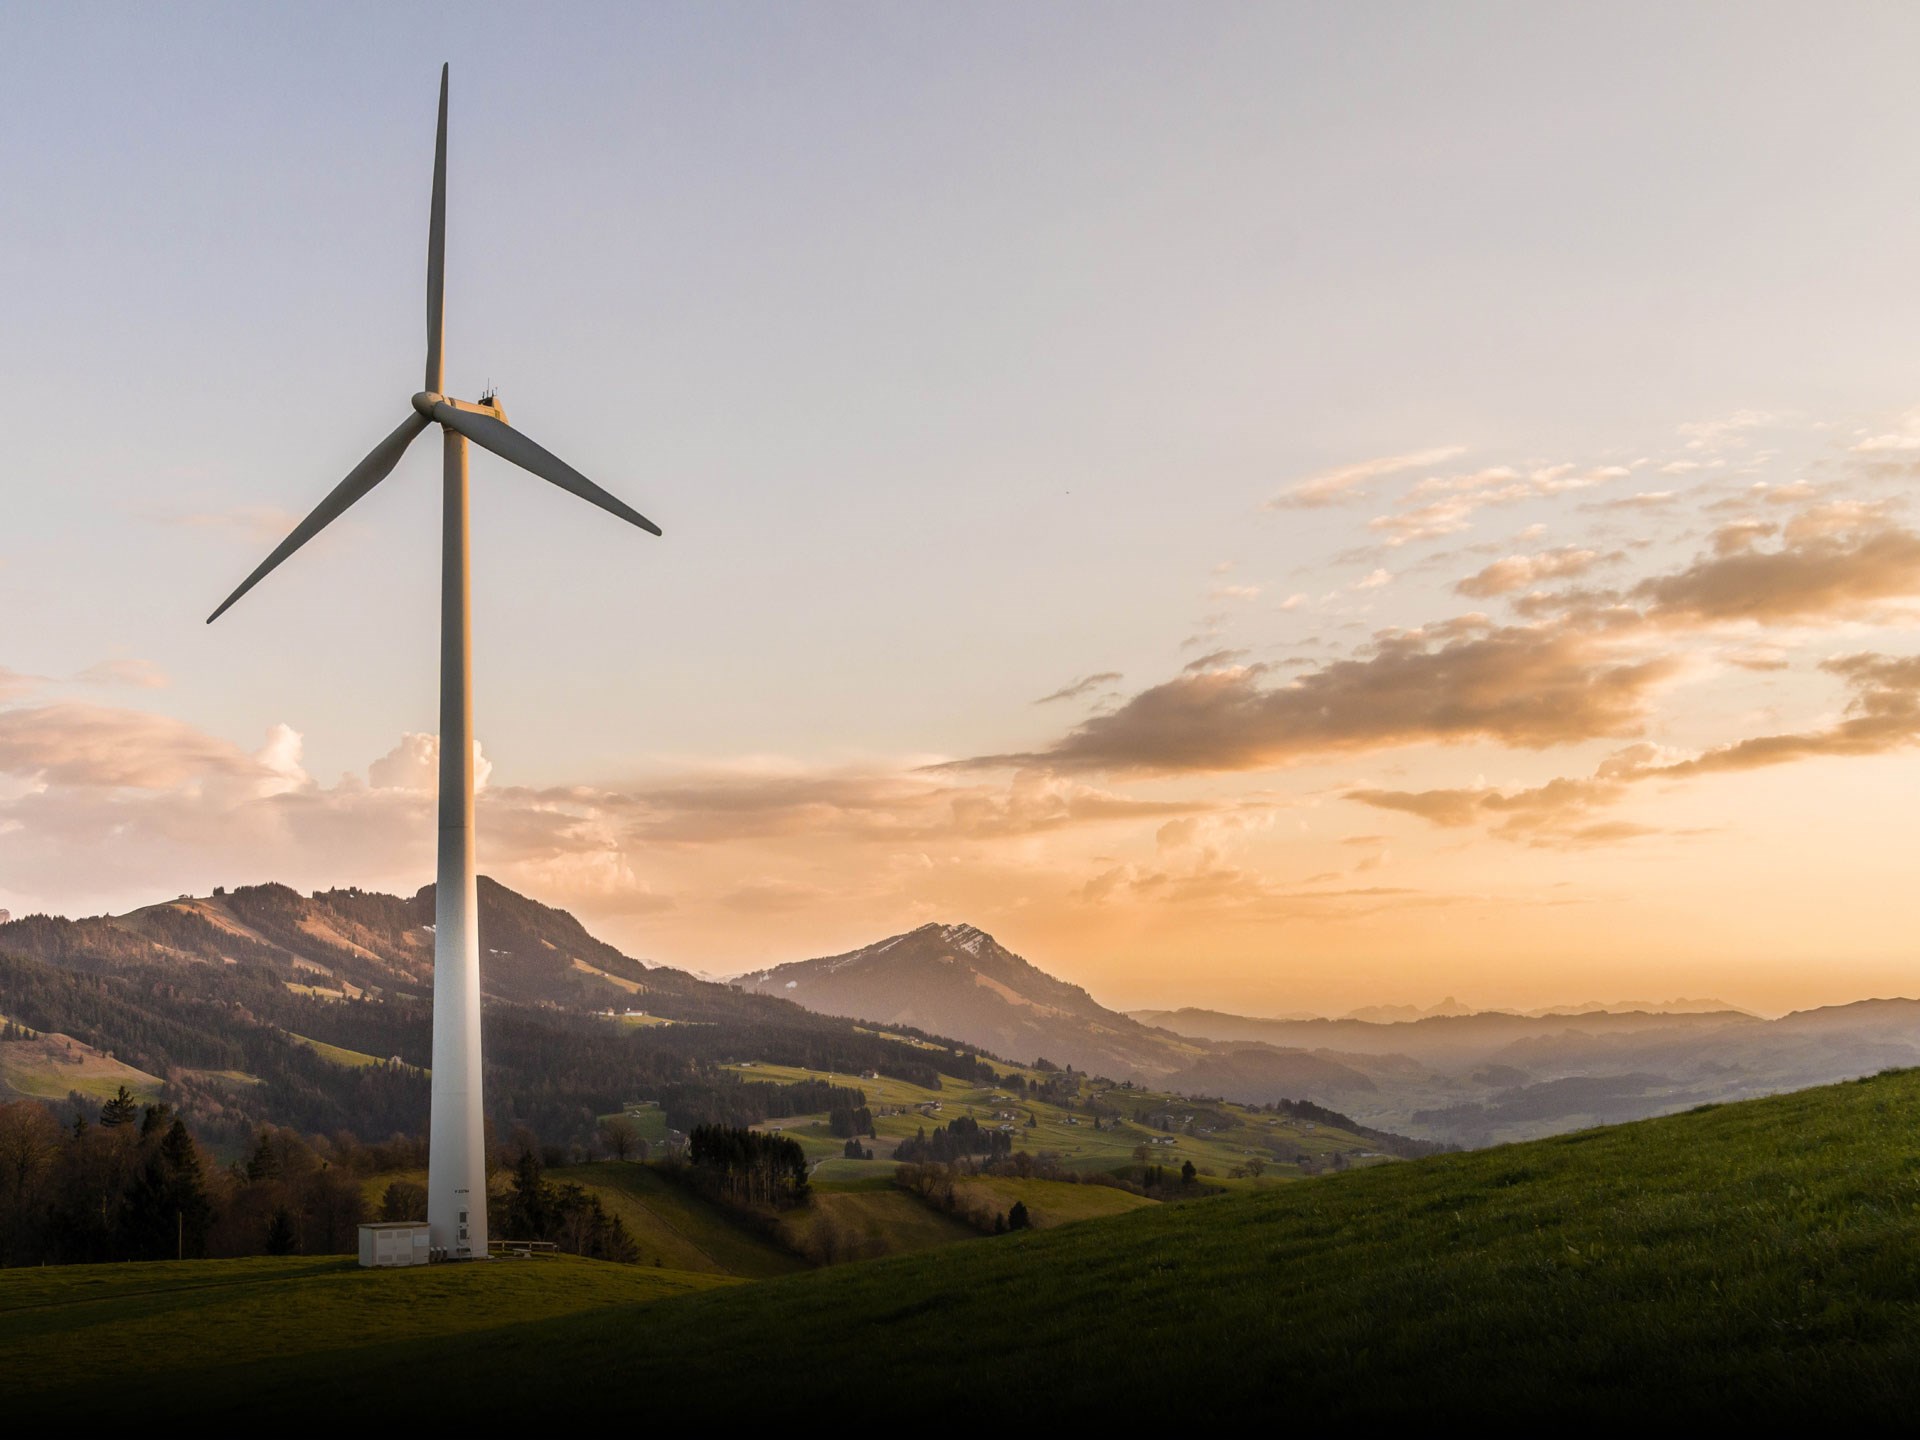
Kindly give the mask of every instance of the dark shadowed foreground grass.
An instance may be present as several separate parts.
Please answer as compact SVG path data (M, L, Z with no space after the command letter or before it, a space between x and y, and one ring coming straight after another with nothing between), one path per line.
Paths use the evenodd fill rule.
M395 1279L287 1261L276 1301L247 1293L261 1360L236 1365L228 1301L193 1286L231 1266L136 1267L182 1294L178 1303L149 1291L62 1298L88 1271L0 1275L0 1388L12 1413L189 1410L194 1413L438 1416L552 1407L557 1416L659 1412L958 1416L987 1401L999 1417L1267 1414L1282 1419L1498 1410L1506 1415L1908 1418L1920 1396L1920 1071L1478 1153L1391 1166L806 1275L657 1298L616 1293L542 1302L536 1293L613 1267L531 1262L434 1270L389 1330L372 1316L358 1348L302 1340L317 1289L391 1286ZM167 1368L111 1389L92 1380L119 1332L161 1352ZM664 1289L698 1282L652 1272Z

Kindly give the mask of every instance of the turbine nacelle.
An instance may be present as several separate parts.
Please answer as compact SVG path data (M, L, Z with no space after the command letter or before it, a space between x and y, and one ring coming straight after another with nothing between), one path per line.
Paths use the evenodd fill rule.
M430 391L421 391L412 396L411 403L417 412L428 419L438 421L440 417L436 412L437 407L445 406L458 411L490 416L504 423L510 423L503 406L499 402L497 395L491 395L479 402L468 402Z

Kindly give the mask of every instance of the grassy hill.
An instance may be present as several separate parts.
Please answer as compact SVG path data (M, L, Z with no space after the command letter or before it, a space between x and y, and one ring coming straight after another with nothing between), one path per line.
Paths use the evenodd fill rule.
M1494 1411L1507 1421L1542 1415L1826 1421L1862 1416L1905 1421L1920 1393L1920 1071L1486 1151L1384 1166L884 1260L692 1293L711 1279L555 1260L361 1275L334 1262L258 1261L0 1273L0 1388L15 1416L190 1411L199 1417L282 1414L291 1396L345 1420L483 1414L543 1402L575 1416L645 1412L939 1414L928 1407L987 1403L1004 1415L1205 1419L1251 1414L1298 1422Z
M53 1032L0 1044L0 1099L16 1096L37 1099L60 1100L75 1092L100 1101L110 1097L123 1085L143 1101L158 1097L165 1082L158 1077L121 1062L70 1035Z
M724 1067L742 1078L785 1083L818 1078L862 1090L875 1113L877 1162L838 1161L845 1141L833 1138L825 1115L775 1117L757 1128L779 1127L820 1164L814 1179L826 1184L867 1174L887 1163L899 1141L970 1114L983 1125L1011 1124L1015 1148L1054 1156L1066 1169L1110 1172L1128 1167L1144 1143L1152 1162L1174 1168L1189 1160L1219 1182L1250 1157L1258 1156L1275 1176L1297 1176L1335 1163L1358 1165L1382 1163L1389 1157L1381 1146L1410 1149L1400 1138L1332 1122L1345 1118L1300 1107L1274 1112L1218 1100L1201 1101L1166 1090L1082 1080L1069 1100L1051 1101L1034 1094L1011 1096L1004 1087L943 1075L937 1088L898 1078L838 1074L760 1063ZM1001 1073L1044 1079L1028 1066L1004 1066Z
M726 1211L669 1182L648 1166L605 1161L550 1171L554 1181L581 1183L625 1221L645 1263L656 1263L664 1267L750 1278L763 1278L791 1274L806 1267L799 1257L737 1223Z

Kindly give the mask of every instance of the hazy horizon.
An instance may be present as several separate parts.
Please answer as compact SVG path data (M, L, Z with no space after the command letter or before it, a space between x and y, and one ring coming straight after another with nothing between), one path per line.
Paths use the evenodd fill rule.
M1707 996L1761 1013L1912 993L1916 898L1894 798L1920 780L1920 527L1906 493L1919 472L1919 102L1905 73L1920 14L1888 7L1331 8L574 6L556 15L485 5L283 9L0 6L0 162L8 503L0 567L0 908L93 914L256 881L410 891L431 880L437 501L431 446L213 628L202 618L401 415L418 380L427 197L438 66L451 61L448 384L464 397L497 383L515 422L664 527L656 542L483 456L473 461L481 866L646 960L724 973L847 950L933 918L971 923L1112 1007L1330 1013L1458 995L1512 1010L1619 997Z

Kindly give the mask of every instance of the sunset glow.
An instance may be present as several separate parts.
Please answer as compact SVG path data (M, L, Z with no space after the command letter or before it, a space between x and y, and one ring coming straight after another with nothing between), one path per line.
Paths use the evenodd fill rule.
M449 260L463 395L491 377L528 427L564 417L580 464L662 522L669 538L640 552L594 514L474 462L481 867L644 958L720 974L848 949L931 919L971 922L1114 1007L1197 1004L1270 1015L1457 997L1487 1007L1708 996L1761 1012L1916 991L1908 797L1920 791L1919 327L1910 13L1858 8L1810 53L1790 12L1689 6L1482 32L1425 10L1076 13L1061 5L959 33L893 9L705 10L587 15L469 54L422 11L395 22L446 44L476 90L515 89L461 141L511 181L455 196L471 217ZM431 461L406 460L386 488L208 635L200 617L377 432L417 319L420 165L382 137L421 131L419 66L319 22L250 70L215 17L104 32L86 66L59 60L51 14L26 11L0 57L0 171L16 214L0 244L31 285L0 349L11 436L0 606L0 908L81 914L262 880L414 891L432 875ZM623 181L577 235L567 209L590 173ZM336 214L342 177L369 206L370 224ZM618 420L567 408L586 392L617 397ZM341 74L361 76L369 101L342 119ZM477 303L493 272L515 275L500 307ZM1205 64L1208 101L1168 78ZM1636 94L1624 116L1587 94ZM1696 75L1739 76L1703 100ZM208 156L184 179L164 155Z

